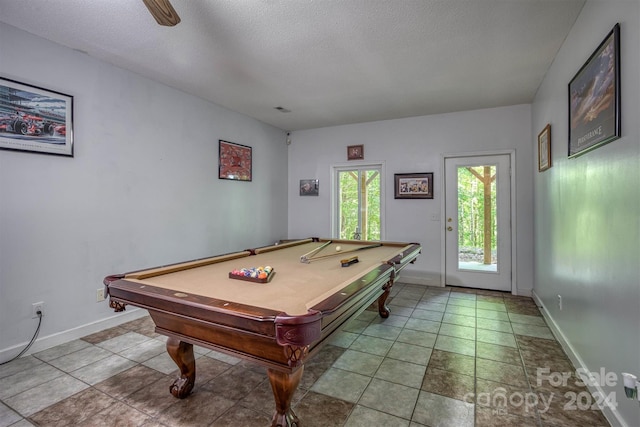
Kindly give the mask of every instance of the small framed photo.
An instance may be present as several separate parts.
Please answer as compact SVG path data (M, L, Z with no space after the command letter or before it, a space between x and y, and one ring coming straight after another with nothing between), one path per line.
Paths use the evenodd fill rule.
M242 181L252 181L252 148L248 146L238 144L226 141L219 140L219 179L235 180Z
M569 157L576 157L621 137L620 100L620 27L617 23L571 81L568 88L569 118L569 136L568 153Z
M0 149L14 150L57 155L73 157L73 100L72 96L7 79L0 78Z
M360 160L364 159L364 146L362 145L352 145L347 147L347 159L350 160Z
M540 172L544 171L550 168L552 164L551 161L551 127L548 123L543 130L539 133L538 138L538 157L539 163L538 168Z
M300 181L300 196L319 196L319 179L304 179Z
M433 199L433 173L403 173L403 174L394 174L395 182L395 199Z

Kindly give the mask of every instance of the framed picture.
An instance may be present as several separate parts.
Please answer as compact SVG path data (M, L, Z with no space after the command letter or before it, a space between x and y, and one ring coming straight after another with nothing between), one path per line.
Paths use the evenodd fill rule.
M360 160L364 159L364 146L362 145L353 145L347 147L347 159L350 160Z
M252 149L251 147L220 140L219 141L219 179L223 179L243 181L252 181Z
M551 127L548 123L543 130L539 133L538 138L538 158L539 162L538 166L539 172L549 169L551 166Z
M58 155L73 157L73 97L61 93L3 78L0 78L0 148L4 149Z
M395 182L395 199L433 199L433 173L403 173L403 174L394 174Z
M300 196L319 196L319 180L315 179L305 179L300 181Z
M576 157L619 138L621 133L620 101L620 28L617 23L599 46L570 82L568 90L569 114L569 140L568 153L569 157Z

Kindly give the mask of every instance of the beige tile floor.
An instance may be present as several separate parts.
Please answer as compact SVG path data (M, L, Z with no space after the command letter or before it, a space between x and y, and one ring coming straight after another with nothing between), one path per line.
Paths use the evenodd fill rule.
M565 410L567 393L586 391L571 381L557 389L538 375L537 368L549 368L550 372L576 372L531 299L495 292L454 288L429 288L398 283L394 286L389 305L393 314L387 319L380 319L376 311L367 310L354 320L306 365L302 380L294 399L294 408L304 427L434 426L529 426L548 427L609 425L600 411ZM268 426L274 409L273 396L263 368L202 348L197 348L197 384L192 394L182 401L169 395L169 386L177 374L175 365L165 351L163 336L155 334L153 322L146 317L0 366L0 427L49 426Z

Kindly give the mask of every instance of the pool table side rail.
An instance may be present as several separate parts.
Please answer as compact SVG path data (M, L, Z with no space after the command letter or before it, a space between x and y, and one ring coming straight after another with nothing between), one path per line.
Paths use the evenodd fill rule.
M275 336L272 331L275 318L281 313L277 311L214 298L195 294L177 294L172 289L143 284L114 276L109 276L105 280L109 298L125 305L129 304L138 307L150 310L164 311L198 319L207 322L218 323L225 326L234 327L245 327L248 321L253 325L252 331L259 333Z
M137 270L133 272L125 273L124 276L128 278L142 280L153 277L208 265L245 257L252 256L252 250L246 250L238 252L225 254L212 257L207 257L194 260L166 265L143 270Z
M395 270L390 264L381 264L376 268L368 272L362 277L343 288L341 292L337 292L311 307L311 310L315 310L327 315L335 311L340 310L343 304L347 303L355 297L360 292L375 285L374 282L382 282L381 285L383 285L394 279L395 274ZM381 293L382 291L382 286L378 286Z
M307 239L288 241L266 246L249 249L245 249L253 254L251 255L256 255L286 248L300 245L308 243L317 241L317 238L309 238Z
M406 248L402 253L387 262L397 267L396 268L397 273L398 272L403 269L409 264L414 263L420 253L421 254L422 249L420 244L416 243L413 243L406 246Z
M326 243L330 242L337 245L357 243L364 246L370 246L376 244L387 246L406 246L408 243L385 241L354 240L342 239L331 239L315 237L310 237L310 238L299 240L289 240L283 241L274 245L271 245L249 249L245 249L256 255L273 251L288 247L300 245L312 242Z

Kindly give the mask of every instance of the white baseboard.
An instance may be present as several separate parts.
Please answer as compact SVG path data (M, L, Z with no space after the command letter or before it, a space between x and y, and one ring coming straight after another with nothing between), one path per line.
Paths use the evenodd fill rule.
M440 276L429 277L429 276L425 274L418 275L410 275L414 272L401 272L399 278L395 281L408 284L414 284L435 287L442 287L440 280Z
M580 369L587 372L591 372L582 359L572 346L553 318L552 318L541 299L533 290L532 295L535 302L540 308L542 314L556 339L561 345L576 369ZM620 415L616 408L610 406L608 401L605 401L605 406L601 409L604 415L612 426L617 427L630 427ZM600 396L608 396L598 383L594 384L586 384L591 393L599 393Z
M519 296L523 296L532 297L533 291L531 288L521 289L523 288L518 288L516 291L515 295Z
M25 355L36 353L86 336L92 334L145 316L149 313L145 310L136 308L129 306L125 312L116 314L107 318L103 319L71 329L53 334L43 337L37 338L29 350ZM28 345L28 340L27 342L16 345L6 349L0 350L0 361L8 360L14 357L18 354Z

